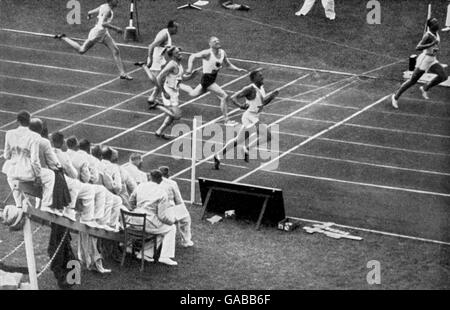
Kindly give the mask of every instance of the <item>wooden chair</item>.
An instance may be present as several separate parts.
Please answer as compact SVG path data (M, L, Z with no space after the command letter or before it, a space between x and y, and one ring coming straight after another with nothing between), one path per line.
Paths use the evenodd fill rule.
M125 265L124 264L127 252L127 248L130 241L132 245L138 240L142 242L141 249L141 266L140 271L142 272L144 269L144 247L145 241L154 240L154 256L156 259L157 251L157 235L152 234L145 232L146 222L146 214L129 212L121 209L121 215L124 231L124 245L121 266ZM140 223L142 219L142 224L131 224L132 220L138 220L136 222ZM134 246L132 246L132 252L134 255Z

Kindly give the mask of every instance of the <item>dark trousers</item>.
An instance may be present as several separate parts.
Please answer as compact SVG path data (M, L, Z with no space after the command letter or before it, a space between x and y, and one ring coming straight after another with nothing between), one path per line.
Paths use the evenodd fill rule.
M62 242L62 244L59 250L50 266L50 268L54 274L60 288L68 288L69 286L67 283L66 278L67 272L68 274L67 263L71 260L75 260L76 258L72 250L71 243L71 237L69 233L68 233ZM65 227L52 223L51 226L51 230L50 239L48 247L48 254L50 258L54 255L57 248L63 238L66 231Z

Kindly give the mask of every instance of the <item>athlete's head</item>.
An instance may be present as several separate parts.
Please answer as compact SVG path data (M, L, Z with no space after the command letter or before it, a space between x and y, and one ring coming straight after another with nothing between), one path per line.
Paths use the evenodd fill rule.
M262 70L261 69L257 69L252 71L251 72L249 76L251 81L256 84L263 84L264 78L262 74Z
M107 0L107 2L111 8L114 8L118 6L118 4L119 0Z
M427 25L430 30L430 31L435 32L439 30L440 28L438 20L435 18L431 18L427 21Z
M174 46L172 46L167 49L167 53L168 57L169 57L175 60L180 61L182 59L181 48Z
M221 47L220 41L217 37L213 36L209 39L209 44L210 48L215 48L217 49Z
M174 21L175 20L170 20L167 25L167 28L170 34L173 35L177 34L179 24Z

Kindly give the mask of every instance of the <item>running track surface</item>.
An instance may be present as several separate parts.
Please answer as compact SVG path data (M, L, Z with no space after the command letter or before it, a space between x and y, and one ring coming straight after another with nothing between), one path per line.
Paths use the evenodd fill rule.
M266 65L264 74L266 91L283 86L279 99L264 110L263 122L278 127L280 153L274 155L279 167L270 171L260 168L264 161L254 160L247 164L242 160L225 160L220 171L212 170L212 161L199 159L196 176L281 188L284 193L286 215L311 219L441 241L450 242L449 225L450 187L450 138L449 133L450 107L448 102L449 90L440 87L433 90L431 101L422 100L416 87L406 93L400 102L400 111L394 111L386 98L398 86L381 79L358 80L345 75L321 73ZM161 165L168 165L178 181L185 199L189 199L190 159L172 157L173 143L189 142L190 135L170 142L156 138L153 133L159 126L163 118L157 110L148 111L146 99L152 86L141 69L132 66L133 62L145 58L146 52L142 49L121 47L122 53L128 71L133 70L134 82L118 81L115 67L107 50L97 46L85 56L78 55L61 43L52 39L0 31L0 144L4 143L5 131L15 127L15 114L22 108L47 121L50 132L61 130L67 136L85 137L95 143L113 146L119 150L121 163L125 163L131 152L139 152L145 155L143 168L148 171ZM223 127L218 101L214 96L208 95L195 99L183 97L183 118L180 122L190 126L193 116L201 115L206 128L218 123ZM223 69L217 82L231 93L249 83L247 76ZM239 120L241 112L230 106L234 120ZM255 67L249 63L235 63L247 69ZM2 175L2 183L6 189L6 181ZM190 85L198 83L197 77Z

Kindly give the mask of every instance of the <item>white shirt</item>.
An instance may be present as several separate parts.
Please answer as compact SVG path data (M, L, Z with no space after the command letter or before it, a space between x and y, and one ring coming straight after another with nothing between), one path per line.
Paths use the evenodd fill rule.
M435 36L432 32L428 31L427 30L427 34L433 38L437 40L438 43L428 48L423 50L423 53L429 56L436 56L439 48L440 42L440 37L438 33L437 32Z
M259 113L261 110L262 105L263 107L263 100L266 95L263 85L259 88L254 84L251 84L255 90L256 94L254 99L250 100L246 98L246 102L249 106L247 110L248 111L254 113Z
M78 173L74 166L73 165L67 152L64 152L60 149L54 148L54 152L55 152L57 158L64 170L65 175L73 179L78 179Z
M121 167L128 172L128 173L134 180L138 185L141 183L147 182L148 180L147 174L139 169L138 167L130 162L128 162Z
M132 207L137 206L133 210L133 212L146 214L147 222L146 231L150 233L162 234L167 232L172 228L168 225L172 225L175 221L175 219L171 213L167 211L170 206L167 194L161 187L161 186L153 182L147 182L139 184L130 197L130 204ZM138 225L142 223L134 223ZM132 225L133 221L131 221Z
M182 80L182 75L183 77L184 70L181 63L179 64L173 60L168 64L169 66L172 61L178 67L178 71L176 74L171 72L167 74L164 85L168 87L173 89L177 89L179 84Z
M67 154L72 162L73 165L77 171L78 175L80 181L84 183L88 183L91 177L90 174L89 168L89 164L82 153L80 153L84 151L76 151L69 149L68 148L67 153Z
M2 172L8 175L8 178L16 179L26 181L31 181L41 176L41 167L39 157L39 144L38 142L41 137L37 133L33 132L27 127L23 126L19 126L18 128L7 131L5 138L4 157L6 161L2 168Z
M110 4L105 3L105 4L100 5L99 10L97 17L97 22L95 26L95 28L104 29L103 23L109 23L112 21L114 13L113 12L109 5Z
M208 59L203 58L202 61L203 69L203 73L207 73L207 74L219 72L220 67L221 69L223 64L225 53L222 49L219 49L218 54L219 52L219 58L216 57L212 49L210 49L210 55Z
M43 168L47 168L52 170L56 170L61 166L56 156L49 140L45 138L41 137L38 139L39 149L39 156L42 169Z
M116 194L120 193L122 188L122 181L120 169L118 165L114 164L107 160L103 159L101 161L102 165L101 170L103 173L104 177L109 178L111 182L111 185L105 184L106 187L111 191Z
M98 165L100 161L92 155L82 150L77 151L80 155L84 160L84 161L88 163L88 167L90 174L90 178L89 182L94 184L98 184L99 180L99 174Z
M172 205L176 205L183 204L184 202L181 196L178 186L176 182L172 180L167 178L163 178L162 182L160 183L161 187L165 190L168 195L169 201Z

